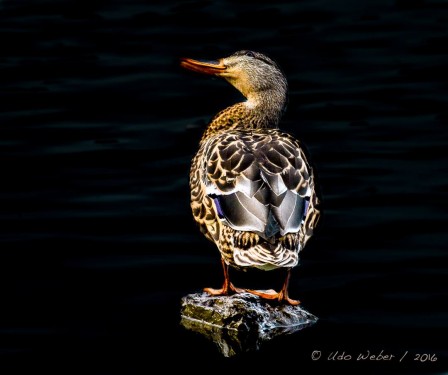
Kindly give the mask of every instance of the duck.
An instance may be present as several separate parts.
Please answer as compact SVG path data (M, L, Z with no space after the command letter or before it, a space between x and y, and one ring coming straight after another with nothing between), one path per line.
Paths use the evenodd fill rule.
M192 160L190 172L191 206L193 217L205 237L216 245L220 254L224 277L223 285L220 289L204 288L205 292L212 296L220 296L247 292L266 300L274 300L281 304L298 305L301 301L290 298L288 293L291 269L299 263L299 254L313 234L320 218L320 205L313 168L307 159L305 150L300 141L290 134L279 129L280 120L286 108L288 88L286 77L276 62L262 53L248 50L242 50L217 60L197 60L189 58L180 58L180 66L188 70L222 78L235 87L246 99L222 110L214 116L205 129L199 143L199 148ZM229 267L239 270L253 268L265 271L280 269L286 270L282 290L258 290L238 288L230 280Z

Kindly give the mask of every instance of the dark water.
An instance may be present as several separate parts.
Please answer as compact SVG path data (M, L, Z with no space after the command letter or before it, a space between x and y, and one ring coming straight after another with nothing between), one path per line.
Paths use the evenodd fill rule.
M165 2L161 1L0 1L0 152L1 164L0 211L0 312L0 366L4 374L55 370L62 375L71 371L84 374L153 374L155 362L175 371L201 363L198 373L210 373L214 369L256 371L269 365L291 374L349 372L368 374L422 373L441 374L448 371L447 242L446 224L448 175L447 140L448 101L446 71L448 64L448 2L443 0L287 1L262 5L254 0L235 5L225 1ZM181 71L177 64L178 57L209 58L223 57L243 48L264 52L279 62L290 81L290 101L281 127L305 142L318 172L324 205L324 217L319 231L302 254L302 264L293 271L290 294L321 319L316 326L264 345L259 352L224 360L210 342L179 326L179 299L184 295L222 282L218 251L201 236L190 218L188 180L189 162L196 149L203 126L215 112L240 99L238 92L222 81ZM408 356L402 361L355 361L357 354L368 352ZM354 356L350 361L330 361L327 356L336 351ZM436 354L436 362L414 362L415 354ZM310 358L316 349L324 354L317 362Z

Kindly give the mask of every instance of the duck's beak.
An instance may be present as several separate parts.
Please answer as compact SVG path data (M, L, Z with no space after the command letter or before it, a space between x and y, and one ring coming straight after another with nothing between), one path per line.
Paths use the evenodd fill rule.
M217 61L201 61L195 60L188 58L181 58L180 65L184 68L197 72L214 75L219 75L225 71L226 67L221 60Z

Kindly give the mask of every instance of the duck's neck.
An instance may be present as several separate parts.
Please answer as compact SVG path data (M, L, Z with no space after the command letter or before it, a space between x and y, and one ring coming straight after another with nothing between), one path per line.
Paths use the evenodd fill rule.
M276 128L280 120L286 104L286 93L274 92L267 90L260 93L252 94L248 95L246 101L235 104L219 112L212 120L203 134L202 141L211 136L219 132L234 129L247 129Z

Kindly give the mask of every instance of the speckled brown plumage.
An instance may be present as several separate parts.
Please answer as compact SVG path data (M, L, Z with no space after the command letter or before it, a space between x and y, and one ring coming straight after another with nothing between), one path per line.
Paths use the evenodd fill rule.
M221 111L213 118L204 133L202 139L203 140L223 130L231 130L240 128L249 129L265 128L266 124L265 119L259 117L255 117L247 111L246 106L242 103L238 103Z
M200 149L193 160L190 173L191 205L194 217L204 234L217 245L227 263L237 268L248 267L271 268L296 266L298 259L298 251L303 248L313 232L319 217L318 198L314 191L314 178L312 172L298 141L288 134L272 129L234 130L222 130L212 133L201 141ZM264 239L254 232L238 231L225 224L220 218L212 197L207 192L207 184L215 187L224 194L235 190L241 177L267 185L260 176L260 171L266 171L280 177L287 188L304 197L309 194L310 202L305 220L297 232L278 235L269 239Z
M225 294L238 291L229 281L227 266L239 269L254 267L266 270L278 268L290 269L298 263L298 255L312 235L319 219L319 200L316 193L313 171L305 156L299 141L290 135L277 129L286 101L287 84L283 74L272 60L261 54L249 51L240 51L215 63L184 59L181 64L189 69L223 77L246 96L247 102L238 103L218 113L212 120L203 134L198 151L193 159L190 172L191 206L194 218L203 234L217 245L224 263L225 284L221 290L207 289L210 294ZM299 302L289 299L287 293L289 273L281 292L272 294L256 291L250 291L265 298L274 298L294 304Z

